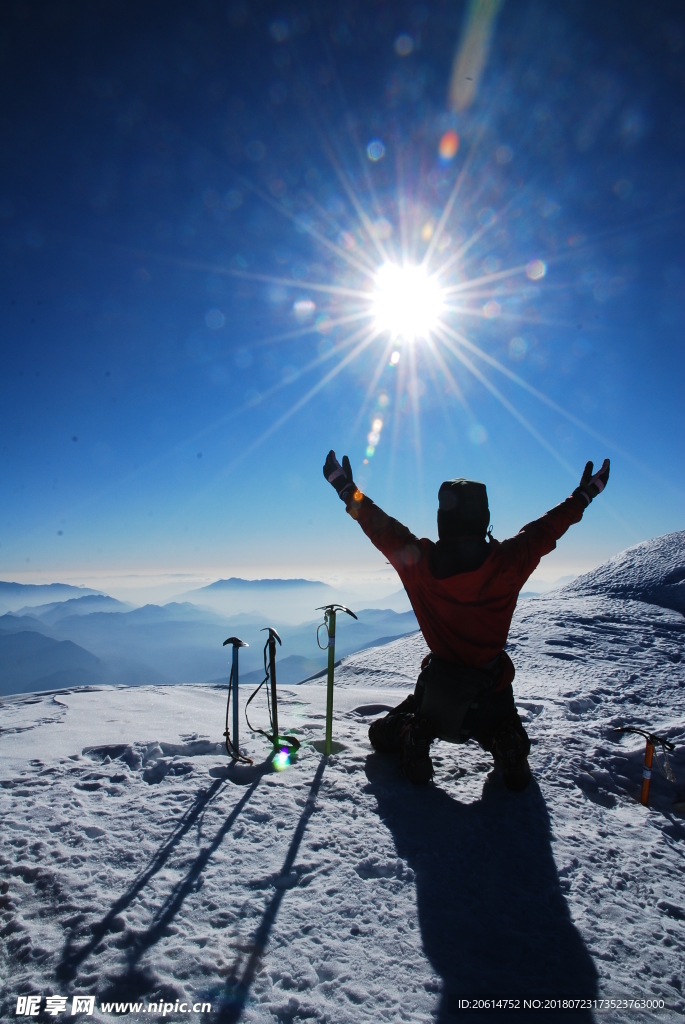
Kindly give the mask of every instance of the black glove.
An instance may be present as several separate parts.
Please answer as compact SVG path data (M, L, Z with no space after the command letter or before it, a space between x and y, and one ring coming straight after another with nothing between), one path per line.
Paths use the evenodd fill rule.
M327 480L336 490L341 500L346 501L351 491L357 489L353 481L350 462L347 456L343 456L342 467L338 462L334 451L332 449L328 454L323 469L323 473Z
M573 492L574 495L580 496L587 506L605 487L609 478L610 468L610 459L605 459L600 470L593 475L593 464L591 461L587 462L579 485Z

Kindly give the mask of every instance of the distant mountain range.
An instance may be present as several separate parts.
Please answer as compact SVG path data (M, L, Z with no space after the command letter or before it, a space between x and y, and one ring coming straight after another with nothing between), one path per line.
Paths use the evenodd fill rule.
M343 596L330 586L320 581L299 578L285 579L264 579L250 580L235 577L218 580L205 586L177 595L175 601L190 602L210 608L226 617L245 612L251 615L264 615L279 621L300 622L314 613L317 606L343 600Z
M197 593L223 591L268 590L278 589L277 590L313 588L332 590L328 585L322 582L296 578L292 579L266 579L248 580L233 577L225 580L220 579L195 591Z
M86 588L58 583L46 584L23 584L12 582L0 581L0 614L9 611L13 611L25 606L33 607L51 601L62 601L83 596L100 594L100 592Z
M99 659L88 651L68 640L58 641L35 631L19 631L11 633L0 633L0 693L17 693L59 688L66 686L97 684L103 681L103 667Z
M327 655L317 647L316 628L321 619L314 619L316 600L327 600L317 589L326 585L307 580L275 581L283 586L274 605L260 599L255 603L267 613L245 612L230 616L188 601L134 608L103 594L88 594L23 608L0 616L0 695L74 685L197 682L227 678L229 657L222 641L236 633L250 645L241 652L241 678L256 684L262 676L264 627L272 624L282 636L283 648L279 649L278 678L281 683L294 684L322 669ZM413 612L398 613L387 609L361 609L358 622L343 616L338 622L336 655L341 657L391 637L395 638L418 628ZM299 592L308 595L302 604L308 621L291 624L281 617L294 609L289 595ZM264 583L261 595L273 593L272 581L237 581L249 584Z

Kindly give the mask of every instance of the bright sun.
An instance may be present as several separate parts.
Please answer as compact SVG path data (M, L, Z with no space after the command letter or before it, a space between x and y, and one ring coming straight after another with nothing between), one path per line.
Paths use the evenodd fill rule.
M391 335L409 341L426 338L437 325L444 306L445 296L435 278L428 275L422 266L408 264L401 266L387 261L378 271L375 278L375 289L372 301L372 310L378 331L390 331Z

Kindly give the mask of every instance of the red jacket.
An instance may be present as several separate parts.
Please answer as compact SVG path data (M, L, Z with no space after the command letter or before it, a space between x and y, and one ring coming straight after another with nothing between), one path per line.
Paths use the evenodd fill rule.
M585 506L582 498L571 496L537 520L528 524L513 538L500 542L490 539L491 551L483 564L476 570L438 579L431 573L431 550L436 546L429 539L416 537L403 525L386 514L367 497L358 491L350 497L347 510L396 570L407 592L426 643L435 654L448 661L481 668L497 656L504 648L520 590L538 565L542 557L556 548L556 542L571 525L581 520Z

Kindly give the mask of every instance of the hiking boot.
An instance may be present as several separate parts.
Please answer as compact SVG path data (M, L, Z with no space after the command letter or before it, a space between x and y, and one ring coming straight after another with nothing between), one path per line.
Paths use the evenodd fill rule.
M514 792L521 792L526 789L530 782L532 777L527 758L521 763L503 771L503 781L506 788Z
M499 724L495 730L491 742L491 749L495 762L501 769L505 786L512 791L522 792L528 785L531 779L531 774L527 758L530 748L530 741L519 719L505 721Z
M424 785L431 781L434 773L433 765L429 752L433 736L427 721L412 714L405 715L400 735L402 768L407 779L415 785Z
M400 733L407 714L413 710L415 703L414 695L410 694L399 706L392 710L385 716L372 722L368 731L369 739L373 748L379 753L384 754L399 753L401 748Z

